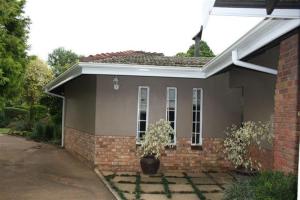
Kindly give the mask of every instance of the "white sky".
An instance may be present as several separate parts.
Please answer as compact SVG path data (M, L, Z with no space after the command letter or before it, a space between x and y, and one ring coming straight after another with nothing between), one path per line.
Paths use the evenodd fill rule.
M58 47L63 47L70 49L78 54L86 56L92 54L130 50L141 50L153 52L161 52L169 56L175 55L178 52L186 51L191 44L193 44L192 37L200 30L201 14L201 7L205 0L27 0L27 4L25 9L26 13L31 19L29 43L31 47L28 53L37 55L46 61L48 55L54 49ZM207 26L205 27L202 39L208 42L215 54L219 54L259 22L261 18L210 16Z

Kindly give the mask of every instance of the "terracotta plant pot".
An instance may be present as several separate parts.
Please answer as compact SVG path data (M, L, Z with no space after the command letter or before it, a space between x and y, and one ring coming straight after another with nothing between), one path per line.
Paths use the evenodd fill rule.
M160 165L160 160L155 158L155 156L146 156L142 158L141 158L140 162L143 173L146 174L150 175L155 174L157 173Z

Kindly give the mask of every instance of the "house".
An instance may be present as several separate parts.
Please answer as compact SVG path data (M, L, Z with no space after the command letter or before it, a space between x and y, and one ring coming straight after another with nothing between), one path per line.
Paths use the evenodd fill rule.
M218 169L228 166L222 154L222 142L225 136L224 131L228 126L249 120L258 121L267 121L274 118L276 136L274 145L275 157L281 158L273 161L273 147L260 152L253 152L263 163L263 168L281 168L286 161L285 171L297 170L299 122L299 99L299 20L295 19L285 20L265 19L222 53L214 58L192 58L166 57L161 54L135 51L101 54L87 57L51 82L46 87L46 92L64 98L64 117L63 144L66 149L91 165L97 165L101 170L126 171L134 171L139 170L139 159L137 155L140 140L148 125L162 118L170 121L175 131L175 136L172 140L173 148L167 148L161 162L163 170L193 170ZM284 143L286 149L277 149L277 143ZM291 129L288 136L284 135ZM285 156L289 157L288 161Z

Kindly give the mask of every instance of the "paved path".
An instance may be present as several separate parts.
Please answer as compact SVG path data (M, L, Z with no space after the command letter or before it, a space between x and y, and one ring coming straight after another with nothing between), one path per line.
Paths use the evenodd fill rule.
M0 199L7 200L92 200L98 199L103 200L115 200L112 195L92 170L87 167L82 163L74 158L64 150L51 145L44 144L26 140L18 137L3 135L0 134Z

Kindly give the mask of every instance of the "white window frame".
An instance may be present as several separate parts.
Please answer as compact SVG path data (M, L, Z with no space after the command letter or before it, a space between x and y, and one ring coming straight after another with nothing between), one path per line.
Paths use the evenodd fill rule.
M193 96L194 90L198 91L199 89L200 91L200 128L199 133L195 132L195 136L196 134L200 135L199 139L199 143L197 145L196 140L196 136L195 139L195 143L193 143L193 131L192 129L191 141L191 145L194 146L201 146L202 144L202 129L203 113L202 115L203 111L203 89L201 88L193 88L192 93L192 126L195 122L196 123L199 121L194 121L193 118L193 114L195 110L194 111L193 103L193 99L194 101ZM197 129L195 126L195 131L197 131ZM196 108L196 112L197 114L197 110ZM199 96L195 97L198 98L198 97Z
M175 106L174 121L174 142L169 144L172 145L176 145L177 140L176 139L177 119L177 98L178 100L177 95L177 88L175 87L167 87L166 103L166 119L168 122L168 115L169 99L169 89L175 89Z
M137 120L136 137L136 144L140 144L140 138L141 140L139 133L140 132L139 129L139 122L141 121L140 118L140 105L141 89L145 88L146 90L147 88L147 102L146 119L146 131L148 127L149 115L149 103L150 105L149 100L150 90L149 86L139 86L138 89L138 96L137 113Z

